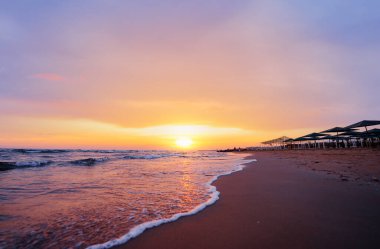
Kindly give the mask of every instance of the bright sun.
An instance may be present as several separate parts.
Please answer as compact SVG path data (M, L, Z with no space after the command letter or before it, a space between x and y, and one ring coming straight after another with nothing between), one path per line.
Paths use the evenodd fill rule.
M176 143L177 146L183 148L187 148L191 147L191 146L193 143L192 139L188 138L181 137L181 138L176 139L175 143Z

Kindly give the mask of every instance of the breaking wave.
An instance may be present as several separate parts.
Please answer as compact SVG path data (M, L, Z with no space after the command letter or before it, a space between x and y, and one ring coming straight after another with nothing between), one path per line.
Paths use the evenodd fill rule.
M109 158L105 157L103 158L89 158L74 160L70 161L71 164L77 165L92 166L96 164L97 163L104 162L110 160Z
M18 168L37 167L39 167L48 165L52 163L52 161L46 160L44 161L27 161L9 162L0 162L0 171L8 170Z

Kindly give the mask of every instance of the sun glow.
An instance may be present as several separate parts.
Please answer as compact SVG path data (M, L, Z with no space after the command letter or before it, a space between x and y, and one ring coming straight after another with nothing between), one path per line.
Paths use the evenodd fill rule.
M178 147L183 148L189 148L191 147L193 143L192 139L186 137L182 137L177 139L176 140L175 142Z
M173 124L152 126L136 128L125 127L111 123L102 122L85 119L40 118L32 117L17 117L10 119L5 116L0 114L0 144L6 146L13 147L24 146L25 143L34 148L95 148L136 149L134 148L151 149L212 149L229 146L235 143L232 141L246 141L246 145L250 145L252 140L252 132L244 129L232 127L220 127L208 125L183 125ZM28 124L28 126L15 128L18 124Z

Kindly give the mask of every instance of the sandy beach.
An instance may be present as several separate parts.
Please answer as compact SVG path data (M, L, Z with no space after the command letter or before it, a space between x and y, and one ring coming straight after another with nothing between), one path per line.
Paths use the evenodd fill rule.
M250 157L258 160L248 164L244 170L221 178L214 183L221 193L220 200L200 213L151 229L124 245L117 247L126 249L139 248L251 248L265 249L276 248L380 248L380 164L380 150L361 150L262 151L253 153Z

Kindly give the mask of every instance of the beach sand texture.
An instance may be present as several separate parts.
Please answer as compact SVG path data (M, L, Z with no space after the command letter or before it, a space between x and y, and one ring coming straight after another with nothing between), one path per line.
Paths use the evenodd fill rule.
M214 205L195 215L148 230L138 237L117 248L131 249L136 248L198 248L256 248L260 249L285 248L335 248L380 248L380 185L377 180L380 176L380 150L312 150L308 151L266 151L253 153L252 157L258 160L249 164L243 171L222 177L214 183L221 194L221 199Z

